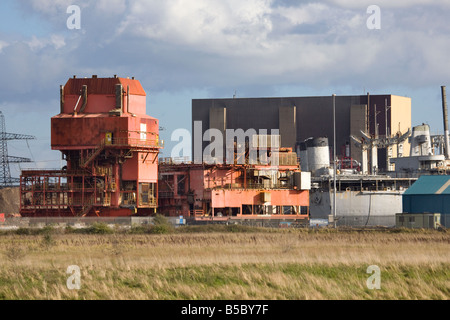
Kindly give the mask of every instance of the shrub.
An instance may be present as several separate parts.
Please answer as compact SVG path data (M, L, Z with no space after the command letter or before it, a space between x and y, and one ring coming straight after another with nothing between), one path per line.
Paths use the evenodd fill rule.
M73 233L75 233L76 229L73 227L69 225L67 225L64 230L64 233L68 234Z
M32 235L37 233L38 232L35 232L40 230L32 230L31 228L27 228L21 227L19 228L14 232L18 235Z
M172 233L174 230L173 226L169 225L154 225L149 228L148 232L152 234L165 234Z
M103 223L94 223L89 227L85 229L85 233L92 234L110 234L114 233L114 230L110 228L107 224Z
M55 233L55 229L53 225L46 225L46 226L41 229L40 228L40 233L44 235L48 235L53 234Z
M174 228L173 226L167 218L168 217L158 214L154 217L153 221L153 225L149 228L148 227L148 232L152 234L166 234L174 232Z
M133 225L128 231L129 234L142 234L149 233L151 227L147 225Z
M171 225L167 217L166 217L162 215L158 214L154 217L153 221L154 225Z

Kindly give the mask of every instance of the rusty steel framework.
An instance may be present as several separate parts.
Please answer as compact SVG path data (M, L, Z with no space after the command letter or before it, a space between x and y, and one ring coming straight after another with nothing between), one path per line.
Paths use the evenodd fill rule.
M301 172L299 166L296 154L288 147L278 151L279 162L275 166L270 163L263 163L258 160L255 164L248 164L248 152L245 152L245 164L197 164L188 162L174 163L170 159L160 160L159 175L159 211L169 216L177 216L181 215L192 218L198 221L213 221L254 220L267 221L272 220L304 222L309 221L309 200L310 178L309 173ZM268 149L268 154L274 150Z
M158 205L157 167L159 150L163 147L163 143L159 138L159 127L158 120L145 114L145 93L138 80L119 78L98 78L94 76L88 79L70 79L65 86L61 88L61 113L52 118L52 149L61 151L63 159L67 161L67 166L59 170L23 170L20 180L20 192L21 196L20 211L22 216L72 216L76 217L95 216L114 216L147 215L154 213Z

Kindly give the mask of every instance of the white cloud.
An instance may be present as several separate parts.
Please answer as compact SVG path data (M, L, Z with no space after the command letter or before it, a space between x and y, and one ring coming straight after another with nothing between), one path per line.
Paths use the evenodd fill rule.
M65 36L53 34L50 39L51 43L55 48L55 49L59 49L65 46L66 45L64 37Z
M238 1L234 0L226 1L211 1L205 0L193 1L169 0L167 1L154 1L149 3L144 1L134 1L131 5L130 11L119 28L121 34L131 34L153 40L157 40L176 44L181 46L185 45L193 47L198 46L200 51L222 53L231 49L245 51L257 45L264 45L267 35L273 29L269 16L271 12L270 1L264 0Z
M66 12L67 7L74 4L73 1L63 0L20 0L26 6L30 6L33 11L49 16L56 16L67 13ZM85 5L81 4L80 7Z
M4 105L23 110L31 109L49 113L40 116L48 124L48 119L58 112L58 87L74 74L82 77L94 74L109 77L115 74L122 76L134 76L140 80L149 96L147 109L149 114L161 113L161 121L173 123L172 113L180 114L180 124L189 120L189 99L209 96L218 97L226 93L230 98L236 88L239 96L266 96L280 88L306 88L325 94L332 88L346 95L348 88L369 88L371 93L378 89L435 87L444 84L448 79L450 43L448 19L450 8L446 1L405 0L391 1L330 0L318 2L286 0L198 0L194 1L170 0L86 0L78 4L81 8L81 30L66 29L67 7L74 2L62 0L22 0L22 10L51 24L48 34L22 39L3 37L0 45L2 78L0 84ZM367 8L371 3L381 6L381 30L367 30ZM161 92L167 93L155 106L152 99ZM172 97L174 93L184 92L183 97Z
M65 41L64 36L56 34L52 34L47 38L37 38L36 36L32 36L31 40L26 42L32 51L38 51L43 49L48 46L53 46L56 50L60 49L66 45Z
M29 41L27 43L31 50L34 51L39 50L45 47L47 43L47 41L42 39L38 39L36 36L32 36L32 39Z
M115 15L122 14L126 9L127 4L125 0L98 0L96 1L95 2L95 6L98 11L104 14L111 14Z
M279 7L275 9L276 13L285 18L293 25L316 23L325 19L330 13L332 9L328 6L322 3L307 3L306 5L295 7Z
M326 0L328 3L339 6L345 8L349 8L353 9L360 8L366 8L371 5L376 5L382 8L411 8L418 5L423 5L428 6L432 5L443 6L449 6L450 4L447 0L385 0L331 0Z
M8 46L9 46L9 43L5 41L0 40L0 53L2 53L2 50Z
M82 32L64 30L48 36L28 40L28 45L35 53L34 59L42 60L41 54L72 62L58 72L63 76L85 72L100 74L95 70L104 70L116 74L122 71L145 77L150 84L162 89L182 87L203 87L208 86L302 84L321 86L327 84L385 83L387 77L392 84L417 85L443 78L448 63L445 53L449 49L447 16L450 12L444 1L428 1L418 0L389 2L381 0L376 3L382 8L381 30L368 30L366 25L368 1L329 0L324 2L259 0L201 0L191 1L173 0L95 1L83 1L82 14ZM68 5L67 1L30 0L32 7L50 19ZM418 8L412 5L423 5Z

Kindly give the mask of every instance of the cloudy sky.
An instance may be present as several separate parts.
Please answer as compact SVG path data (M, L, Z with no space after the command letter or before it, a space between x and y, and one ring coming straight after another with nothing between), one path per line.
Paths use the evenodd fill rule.
M442 132L440 85L449 85L450 57L450 2L443 0L341 0L309 1L273 0L70 0L1 0L0 5L0 110L5 115L7 132L35 135L38 140L9 142L8 146L10 155L30 157L37 161L30 166L57 168L61 165L59 152L50 150L50 117L59 113L59 86L72 76L87 77L96 74L101 77L133 76L140 80L147 93L147 113L160 119L162 134L167 146L163 156L170 156L170 135L177 128L190 129L191 99L205 98L246 97L296 96L374 94L395 94L412 98L413 125L429 123L433 133ZM66 24L71 15L66 9L72 4L80 7L80 29L69 29ZM367 20L373 21L373 12L367 12L368 7L374 4L380 8L380 29L368 29ZM18 169L12 168L13 175L18 176Z

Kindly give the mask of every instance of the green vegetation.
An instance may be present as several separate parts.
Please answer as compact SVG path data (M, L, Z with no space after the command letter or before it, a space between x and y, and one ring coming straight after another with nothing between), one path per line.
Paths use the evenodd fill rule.
M446 229L435 230L427 229L387 228L350 228L346 227L332 228L286 228L288 229L249 226L237 224L217 224L187 225L175 227L163 216L157 215L152 224L133 225L129 228L121 228L117 225L109 225L105 223L95 223L89 226L78 228L68 225L64 227L59 227L52 225L48 225L42 228L36 227L21 227L15 230L1 230L0 236L13 234L25 236L30 235L79 234L180 234L205 233L283 233L306 234L339 234L341 233L350 234L427 234L446 233Z
M153 228L166 225L163 220L157 224L122 230L104 225L94 225L83 231L52 227L38 234L32 232L3 234L0 239L0 299L287 299L450 299L450 255L450 236L446 233L435 231L394 232L377 230L287 229L263 229L239 226L189 226L176 228L165 234L158 234ZM65 284L69 276L66 272L69 265L78 265L81 270L81 290L69 290ZM367 289L366 281L370 275L366 271L369 265L378 265L381 271L381 290Z

